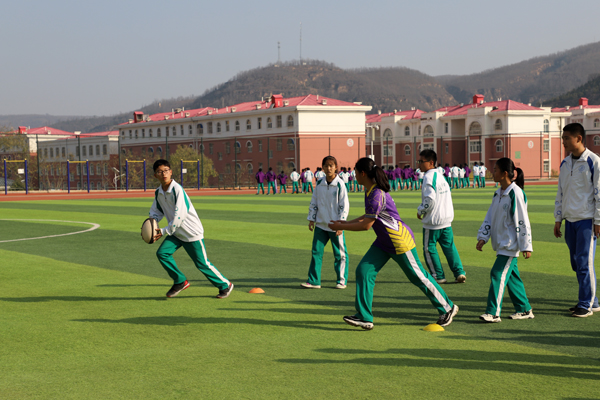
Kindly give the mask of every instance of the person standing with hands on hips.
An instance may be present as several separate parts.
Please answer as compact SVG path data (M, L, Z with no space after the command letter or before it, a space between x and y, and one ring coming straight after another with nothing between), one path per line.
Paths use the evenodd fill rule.
M513 319L533 319L534 317L523 283L519 274L517 262L520 251L526 259L530 258L532 250L531 228L527 211L527 198L522 190L524 186L524 178L523 171L519 168L515 168L513 161L508 158L500 158L496 163L493 170L493 179L500 184L500 188L495 191L492 201L485 218L478 232L476 249L481 252L483 247L491 238L493 248L497 253L497 257L491 271L491 281L487 303L486 312L479 317L483 321L492 323L501 321L500 316L504 291L507 287L516 312L508 318Z
M555 218L554 235L558 238L562 237L561 226L562 220L565 219L565 240L569 249L571 266L576 273L579 286L578 303L569 310L574 317L587 317L600 310L598 299L596 295L596 278L594 260L597 238L600 234L600 158L585 146L586 133L582 125L578 123L570 123L563 128L562 141L566 152L571 154L564 159L561 164L554 214Z
M347 324L367 330L373 329L372 302L376 276L390 258L397 262L411 282L423 292L440 314L436 324L446 326L450 324L459 309L448 297L432 276L423 268L419 260L413 234L409 227L401 220L393 199L389 192L390 188L387 177L383 169L375 165L372 159L366 157L358 160L355 166L356 177L360 184L365 186L365 215L350 221L331 221L329 228L333 230L340 230L361 231L368 230L372 227L378 237L360 262L356 270L356 295L355 306L357 313L352 316L345 316L343 319Z
M345 289L347 284L348 270L349 261L343 231L330 229L327 224L332 220L346 220L349 210L349 202L345 184L337 174L337 160L332 156L326 156L322 162L322 169L326 177L318 180L313 192L308 214L309 230L314 232L312 247L312 255L307 282L301 284L302 288L317 289L321 288L321 274L322 260L325 246L331 239L335 261L334 268L337 276L336 289Z

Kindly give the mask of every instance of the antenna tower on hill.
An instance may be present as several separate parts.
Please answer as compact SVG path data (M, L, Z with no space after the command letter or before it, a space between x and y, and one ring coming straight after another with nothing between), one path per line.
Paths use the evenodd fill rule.
M302 64L302 24L300 21L300 61Z
M281 60L280 62L280 43L278 40L278 57L277 64L280 64Z

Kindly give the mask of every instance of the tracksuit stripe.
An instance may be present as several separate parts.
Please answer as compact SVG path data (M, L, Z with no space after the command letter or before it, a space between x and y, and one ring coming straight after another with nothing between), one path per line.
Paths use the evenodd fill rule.
M218 270L208 259L203 240L199 241L201 245L204 258L206 263L209 268L222 282L227 283L228 286L230 283Z
M512 261L514 257L508 257L508 259L504 267L498 289L498 292L496 300L497 304L496 312L495 316L500 316L501 306L502 300L504 293L504 289L505 291L507 273L510 268Z
M411 267L417 276L421 281L428 289L434 296L447 313L452 308L445 299L433 284L423 273L416 261L411 251L405 253L410 263Z
M423 249L429 269L434 279L437 279L437 275L435 271L433 260L432 261L431 255L428 249L429 245L430 234L430 230L428 229L424 229L425 233L425 235L423 241L423 245L424 243Z

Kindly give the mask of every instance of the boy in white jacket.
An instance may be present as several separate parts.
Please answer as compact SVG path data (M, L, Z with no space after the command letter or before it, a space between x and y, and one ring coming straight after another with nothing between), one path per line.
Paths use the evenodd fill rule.
M496 162L493 172L494 181L500 183L500 187L495 191L492 203L478 232L476 249L481 252L483 247L491 238L493 248L497 253L497 257L491 271L491 281L487 303L486 312L480 316L481 320L492 323L501 321L500 316L505 287L508 291L516 311L508 318L515 319L534 319L531 306L526 295L525 289L518 270L517 263L519 252L523 252L524 259L530 258L532 250L532 244L531 229L527 211L527 199L522 189L524 185L523 171L519 168L515 168L514 163L508 158L501 158Z
M562 138L565 151L571 154L564 159L561 164L554 216L555 220L554 235L558 238L562 236L561 229L562 220L565 219L565 238L570 254L571 267L576 273L579 286L578 302L575 307L569 309L574 317L587 317L600 310L598 299L596 295L596 277L594 265L594 260L597 238L600 234L600 158L585 147L585 131L582 125L578 123L572 123L564 126Z
M300 284L305 288L316 289L321 288L321 273L322 261L325 245L331 239L335 261L334 267L337 277L335 289L345 289L347 284L349 261L343 231L333 231L327 226L331 221L346 220L349 210L349 202L346 186L336 172L337 168L337 160L331 156L323 158L322 169L326 177L318 181L314 189L309 209L308 219L309 223L309 230L314 232L312 247L312 257L309 269L307 282Z
M437 156L433 150L427 149L420 152L420 169L425 172L422 187L422 203L418 208L417 217L423 221L423 250L426 263L436 282L440 284L447 283L436 246L439 243L457 283L464 283L466 279L461 260L454 244L453 233L451 225L454 215L451 193L447 182L435 167Z
M203 226L189 198L181 186L172 179L172 172L169 162L161 159L156 161L153 166L156 178L160 181L161 185L155 192L155 198L148 215L158 222L165 216L168 222L167 227L156 230L155 241L166 235L156 254L160 263L175 283L167 293L167 297L174 297L183 290L189 287L189 283L184 274L179 270L173 257L176 250L183 246L195 265L219 291L217 298L227 298L233 289L233 284L226 279L208 259L203 239Z

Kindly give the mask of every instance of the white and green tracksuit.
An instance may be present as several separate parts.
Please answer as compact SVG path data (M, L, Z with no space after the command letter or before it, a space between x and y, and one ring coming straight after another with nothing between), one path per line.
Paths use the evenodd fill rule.
M186 282L186 277L178 268L173 256L176 250L183 246L195 265L207 278L212 284L222 290L228 288L229 282L208 259L203 239L203 226L190 200L181 185L172 180L166 192L160 186L155 192L155 198L148 215L159 222L163 217L167 217L168 225L161 229L164 239L156 253L160 263L176 284Z
M312 246L312 255L307 282L313 285L321 285L321 276L322 260L325 246L331 239L335 261L334 267L337 277L336 283L347 285L348 269L349 261L345 241L345 237L343 233L339 236L327 226L331 220L346 220L349 210L348 194L344 183L338 175L328 184L326 177L318 180L313 192L309 208L308 221L315 222L314 234Z
M446 279L436 246L439 243L455 278L465 274L460 257L455 246L451 224L453 220L454 213L450 187L437 170L431 169L424 174L422 189L422 202L418 209L418 214L422 216L423 228L423 250L426 263L433 277L437 280Z
M532 251L531 229L527 211L527 199L523 191L513 182L503 192L501 188L495 191L491 205L478 232L477 241L482 240L486 242L491 239L492 247L497 253L497 258L491 271L491 284L489 290L486 313L496 316L500 316L504 292L506 287L517 312L525 312L531 309L517 266L517 261L520 251Z

